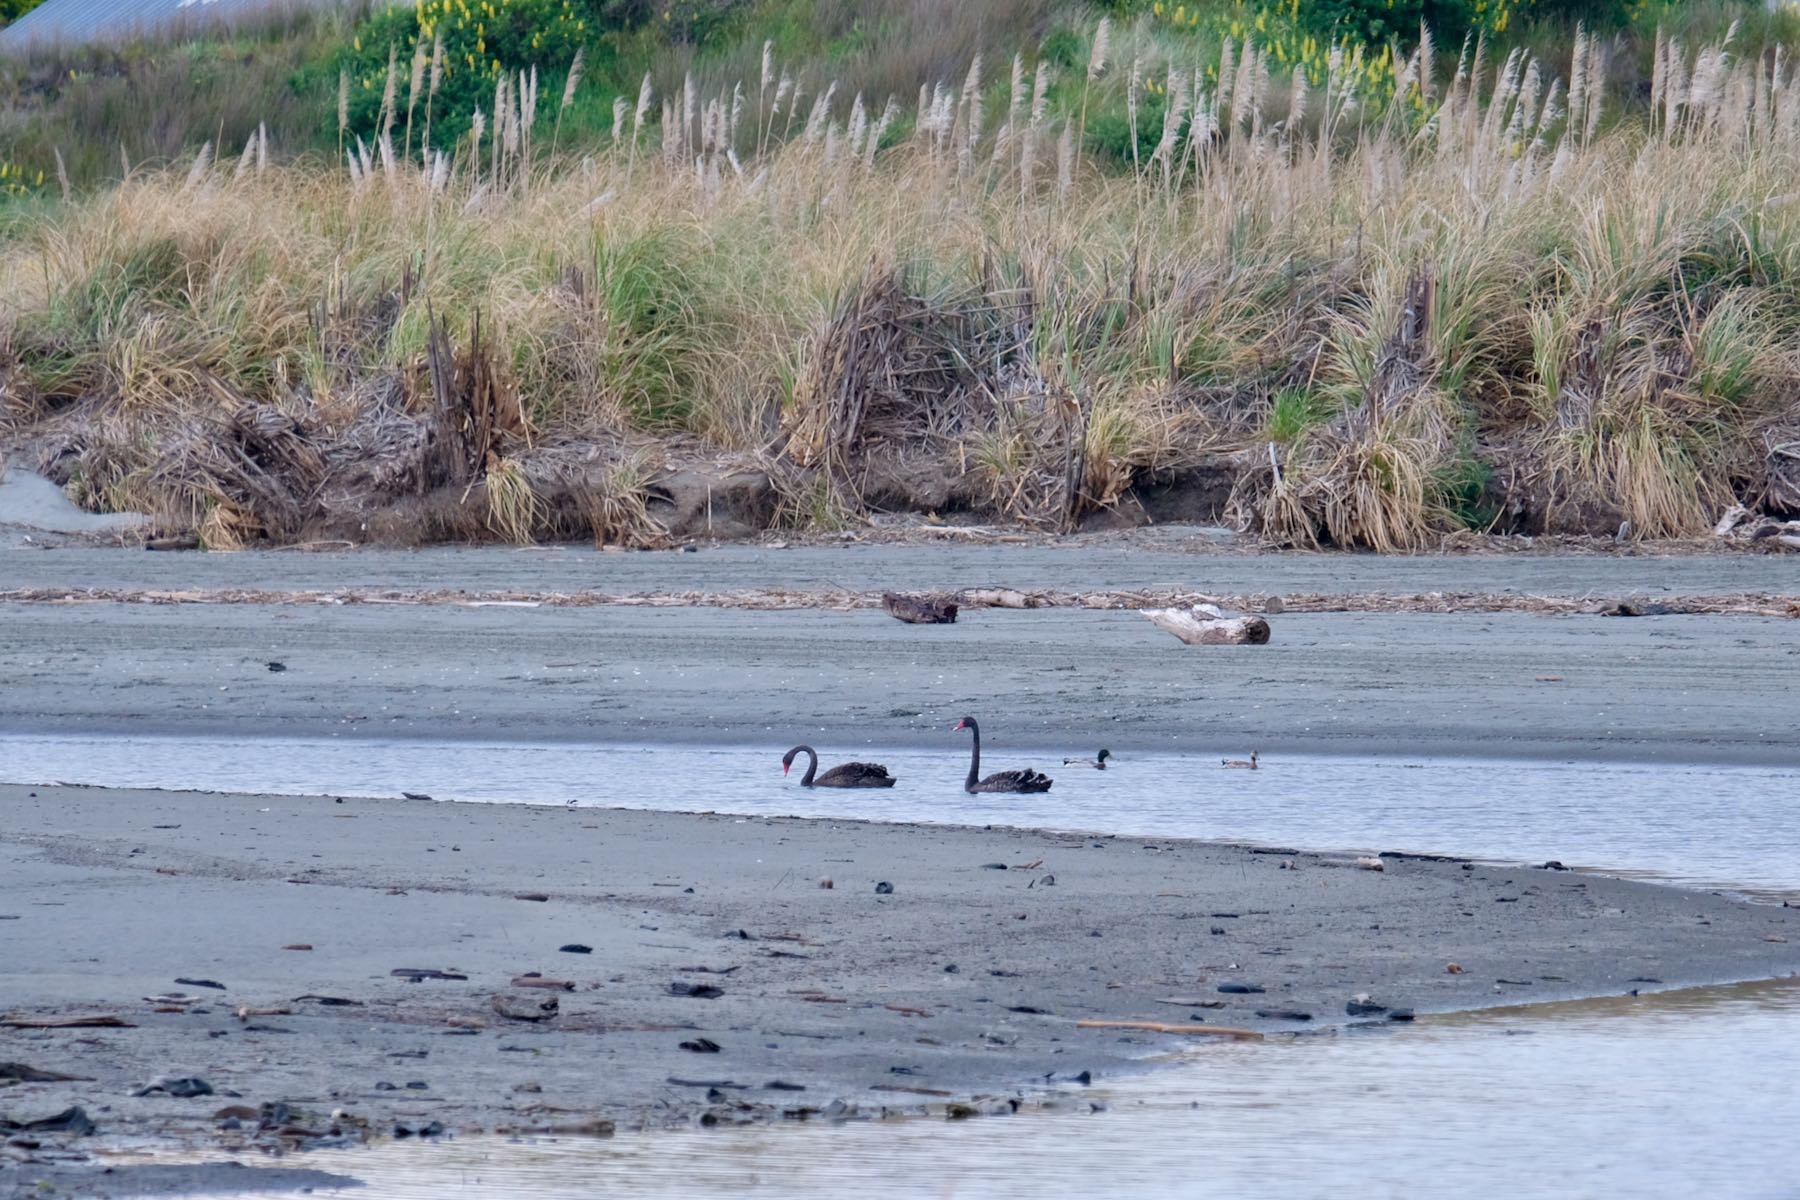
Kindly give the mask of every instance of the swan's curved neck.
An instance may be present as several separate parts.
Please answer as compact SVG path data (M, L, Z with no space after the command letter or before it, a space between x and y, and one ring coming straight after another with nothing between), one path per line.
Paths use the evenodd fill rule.
M799 749L808 756L808 766L800 782L802 786L812 786L818 764L818 759L813 747L802 745Z
M980 753L980 738L979 727L975 721L969 720L964 723L972 735L971 761L965 785L965 791L972 791L979 779Z

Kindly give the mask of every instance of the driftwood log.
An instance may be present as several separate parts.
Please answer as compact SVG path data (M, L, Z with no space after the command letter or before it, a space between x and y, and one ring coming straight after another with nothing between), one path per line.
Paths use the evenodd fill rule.
M1228 614L1212 604L1200 604L1189 608L1142 609L1142 614L1154 624L1189 645L1267 644L1271 635L1268 622L1261 616Z
M883 607L894 617L906 623L919 624L946 624L955 622L959 606L956 602L937 596L883 592L882 597Z
M1042 595L1029 595L1016 589L1002 588L974 588L963 590L959 596L965 605L973 607L991 607L1017 609L1042 607L1046 603Z

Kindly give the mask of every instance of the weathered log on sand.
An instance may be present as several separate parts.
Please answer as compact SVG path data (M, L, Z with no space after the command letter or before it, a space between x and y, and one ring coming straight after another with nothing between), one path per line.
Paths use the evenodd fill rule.
M1152 623L1190 645L1267 644L1272 633L1268 623L1262 616L1228 614L1214 605L1200 604L1188 609L1174 608L1140 610Z
M1039 595L1029 595L1016 589L1000 588L972 588L961 591L960 598L964 604L974 607L992 607L1016 609L1043 607L1044 599Z
M957 603L938 596L926 596L884 592L882 596L883 607L894 617L904 622L918 624L946 624L955 622L958 610Z

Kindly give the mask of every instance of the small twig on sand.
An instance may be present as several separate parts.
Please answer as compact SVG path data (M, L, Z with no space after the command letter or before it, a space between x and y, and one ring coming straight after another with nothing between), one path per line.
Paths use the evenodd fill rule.
M1263 1040L1264 1036L1261 1032L1240 1028L1199 1024L1175 1024L1151 1021L1092 1019L1083 1019L1076 1022L1077 1028L1134 1030L1182 1035L1226 1037L1241 1040Z

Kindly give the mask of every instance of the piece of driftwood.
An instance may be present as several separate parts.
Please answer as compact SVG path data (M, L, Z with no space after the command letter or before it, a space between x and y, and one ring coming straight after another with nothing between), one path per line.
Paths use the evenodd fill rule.
M534 975L526 975L513 978L510 986L522 988L534 988L572 992L576 986L572 981L557 980Z
M1261 1032L1234 1027L1132 1020L1083 1019L1076 1022L1078 1028L1135 1030L1170 1034L1227 1037L1242 1040L1263 1040L1264 1036Z
M1267 644L1270 639L1270 626L1262 616L1229 614L1212 604L1197 604L1190 608L1142 609L1141 613L1154 624L1189 645Z
M1039 595L1030 595L1011 588L971 588L962 590L959 595L963 603L972 607L991 607L1015 609L1035 608L1044 606L1044 598Z
M885 592L882 595L882 605L895 619L914 624L946 624L955 622L959 604L944 597Z

